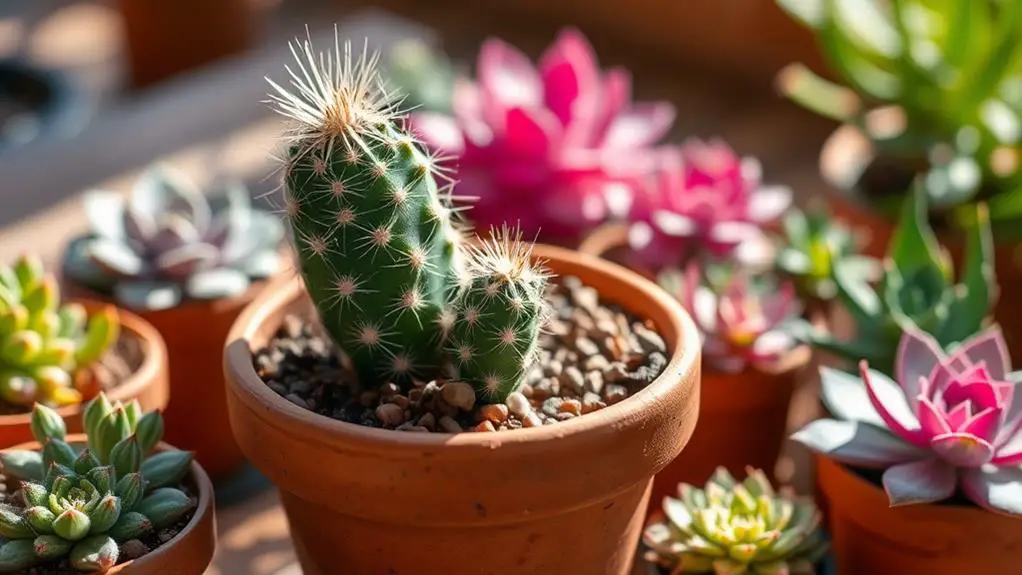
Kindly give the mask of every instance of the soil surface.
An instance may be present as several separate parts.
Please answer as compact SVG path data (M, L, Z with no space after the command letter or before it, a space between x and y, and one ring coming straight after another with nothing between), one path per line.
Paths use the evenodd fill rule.
M529 372L523 385L502 404L482 404L469 384L452 380L415 381L403 388L393 382L370 388L358 384L347 358L337 351L314 320L300 316L289 316L268 346L255 354L254 365L261 378L276 393L303 408L345 422L412 432L433 432L494 431L552 424L584 415L621 401L651 383L667 365L666 345L650 321L642 321L619 308L602 303L595 289L583 285L578 278L566 277L551 285L548 300L555 311L540 339L538 359Z

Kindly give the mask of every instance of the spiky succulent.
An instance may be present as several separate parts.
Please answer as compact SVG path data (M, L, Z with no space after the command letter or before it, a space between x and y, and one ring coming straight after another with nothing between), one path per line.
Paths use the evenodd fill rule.
M82 305L75 303L60 304L60 291L56 279L45 271L39 257L24 254L12 266L0 266L0 399L8 404L28 408L37 402L53 406L80 404L84 396L93 394L94 381L88 368L102 357L119 336L119 318L113 306L105 306L90 317Z
M972 224L966 229L965 256L960 283L955 283L953 266L949 254L939 245L927 218L926 193L918 186L906 201L882 266L882 277L877 281L878 261L863 257L849 257L835 265L834 278L840 300L855 322L856 334L853 340L842 341L802 323L800 336L814 346L835 354L853 363L865 358L877 370L889 374L894 366L895 351L905 330L915 327L934 336L942 348L961 341L980 331L988 321L997 296L997 287L994 270L992 238L984 204L975 204Z
M762 470L747 468L747 477L739 483L725 468L720 467L701 490L685 483L679 486L679 499L667 497L663 503L664 521L651 524L644 532L643 541L650 550L647 554L648 560L669 570L670 575L697 574L736 575L813 575L815 565L828 549L820 529L821 516L811 499L795 497L788 493L777 494Z
M780 239L775 262L778 271L792 279L803 301L810 300L825 302L833 300L837 295L837 287L833 278L833 270L835 263L858 253L856 239L852 231L834 218L824 206L805 212L796 208L789 209L783 220L783 235Z
M778 4L817 35L817 39L833 71L849 86L845 88L818 77L801 65L792 65L780 74L781 89L795 101L815 112L855 126L870 140L876 158L911 174L922 173L931 209L952 209L972 201L988 200L992 221L1005 224L997 233L1017 231L1022 211L1022 173L1019 169L1022 134L1022 85L1019 81L1022 51L1017 35L1022 26L1022 4L1014 0L986 0L923 2L898 2L811 0L778 0ZM902 206L896 197L882 206L893 214ZM895 117L894 121L876 122L880 114Z
M958 490L979 506L995 512L1022 516L1022 391L1018 386L1022 373L1012 373L1010 359L1000 329L994 326L974 335L944 353L936 339L914 328L906 329L899 344L896 365L890 376L875 370L866 359L860 363L860 378L844 372L822 367L822 397L835 419L817 419L792 437L812 450L852 466L883 469L882 483L892 506L937 502L951 498Z
M163 420L158 412L143 414L137 402L111 404L103 393L86 407L84 425L88 440L85 446L66 443L66 427L59 415L44 406L36 405L32 414L31 426L34 437L43 446L41 451L3 451L0 456L5 477L20 480L19 498L0 505L0 534L6 539L0 546L0 572L13 572L67 559L75 570L83 572L103 572L117 564L120 544L174 525L195 507L191 498L177 487L187 473L192 461L192 453L172 450L150 455L163 434Z
M239 182L232 182L223 190L208 197L182 174L165 164L155 164L147 169L135 184L127 201L115 193L96 191L85 195L85 210L92 228L89 235L73 240L66 251L63 264L65 275L73 281L114 298L125 307L148 310L172 308L187 300L208 300L239 295L249 288L252 282L274 275L282 266L278 249L284 228L278 218L252 206L248 190Z
M523 382L536 353L540 329L547 316L547 305L543 298L549 273L532 262L531 245L522 242L521 233L505 227L501 230L493 230L491 238L477 246L466 246L466 275L449 311L451 323L448 349L459 372L459 378L472 384L482 398L490 402L501 402Z
M406 95L405 104L425 112L450 113L452 105L452 94L455 81L455 72L453 64L443 52L418 39L404 39L395 44L389 52L386 64L386 78L389 84Z
M659 283L667 291L679 299L694 319L703 339L703 357L716 369L729 372L738 372L750 365L762 366L774 363L795 347L796 342L788 328L789 323L799 316L801 309L792 283L779 280L770 274L753 274L742 267L714 262L692 260L683 270L670 268L659 273Z

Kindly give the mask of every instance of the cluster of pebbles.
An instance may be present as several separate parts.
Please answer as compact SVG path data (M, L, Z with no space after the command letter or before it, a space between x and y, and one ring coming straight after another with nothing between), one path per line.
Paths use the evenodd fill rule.
M553 424L593 412L623 400L652 382L667 365L666 345L649 321L641 321L619 308L601 303L595 290L574 277L566 277L551 285L548 298L555 312L539 342L538 357L522 386L503 403L483 404L469 384L454 380L414 381L406 391L394 383L368 388L359 385L346 357L335 352L329 338L320 332L314 322L299 316L289 316L268 346L255 354L254 365L261 378L273 391L299 406L341 421L412 432L436 432L493 431Z

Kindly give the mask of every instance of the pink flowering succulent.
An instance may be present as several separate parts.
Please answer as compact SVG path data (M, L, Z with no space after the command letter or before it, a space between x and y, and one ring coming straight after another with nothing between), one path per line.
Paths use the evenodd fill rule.
M658 269L678 263L697 253L708 253L719 257L736 255L741 259L755 261L765 257L768 243L762 228L778 219L791 206L792 194L789 187L777 185L763 185L761 165L755 158L741 158L724 141L717 139L706 142L690 138L682 146L660 153L658 170L631 205L629 243L634 256L642 265Z
M738 268L727 270L726 276L715 281L705 281L698 261L688 263L684 272L668 270L660 274L660 285L676 296L693 317L703 338L703 357L717 369L728 372L738 372L750 365L754 367L773 364L796 346L796 341L786 328L788 323L799 317L801 309L792 283L786 281L777 283L764 276L755 276L746 269Z
M792 437L817 452L852 466L884 469L882 483L892 506L943 501L959 491L982 508L1005 514L1022 515L1022 393L1018 393L1004 339L996 325L969 338L945 354L932 336L913 328L906 329L899 345L893 379L868 367L864 360L860 365L861 381L853 375L827 368L821 369L823 398L835 419L816 420Z
M626 70L618 68L602 73L591 45L579 31L565 28L535 66L520 50L498 39L486 40L478 57L476 81L458 80L453 90L453 114L417 113L411 116L412 127L432 151L456 157L457 195L476 198L470 217L479 228L518 222L527 234L541 233L544 238L573 239L611 217L617 198L629 202L637 181L650 173L655 165L653 146L672 126L676 110L668 103L631 103L631 78Z

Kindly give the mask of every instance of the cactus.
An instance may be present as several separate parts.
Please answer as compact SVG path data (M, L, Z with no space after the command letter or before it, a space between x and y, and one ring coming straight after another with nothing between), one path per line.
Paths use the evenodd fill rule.
M816 564L828 549L820 530L821 515L811 500L776 493L762 470L747 468L747 478L738 483L725 468L720 467L708 481L704 491L684 483L679 486L679 499L666 497L663 504L666 520L653 523L644 531L643 541L650 550L646 555L648 561L668 569L671 574L760 575L798 574L812 575Z
M834 267L834 277L840 300L855 322L857 333L853 341L840 341L826 333L819 333L806 323L798 330L800 339L853 363L863 358L883 373L891 373L898 343L906 329L916 327L934 336L943 349L962 341L981 330L987 323L997 296L997 289L993 261L993 242L985 205L975 204L972 222L966 230L965 256L961 283L955 283L949 254L938 243L927 218L926 192L918 186L906 202L884 261L882 279L875 285L878 262L869 258L856 256L846 258Z
M41 261L36 256L22 255L13 266L0 267L0 399L9 404L28 408L37 402L53 406L79 404L90 381L83 370L101 358L118 338L119 320L115 307L106 306L90 317L79 303L60 304L60 294L57 279L44 271Z
M520 230L506 228L492 230L490 239L477 246L466 246L465 279L452 304L453 321L449 342L449 351L460 377L474 386L479 396L492 403L502 401L523 382L537 350L540 329L547 316L548 308L544 298L549 272L531 261L531 245L523 242Z
M240 295L254 282L276 274L280 267L279 245L283 234L283 225L274 215L252 207L248 190L239 182L231 182L223 191L208 198L181 174L165 164L154 164L136 182L127 203L115 193L95 191L85 195L85 206L92 228L90 235L73 240L65 253L63 267L65 275L75 282L106 295L111 295L124 307L149 311L174 307L187 300L208 300Z
M41 451L7 451L0 453L0 462L8 479L21 479L22 506L7 505L0 509L0 533L7 539L0 547L0 572L11 572L66 559L77 572L103 572L117 564L120 544L172 526L192 510L194 504L188 495L176 488L190 468L192 457L190 452L168 451L148 456L162 436L163 422L159 412L143 414L137 402L111 404L103 393L85 408L84 424L88 442L80 451L65 442L66 427L58 414L43 405L35 405L31 425L34 437L43 446Z
M897 348L897 362L890 376L875 370L866 359L859 363L860 377L832 369L821 368L822 398L835 419L816 420L795 434L792 438L818 453L845 464L883 470L882 483L892 506L944 501L961 493L976 504L995 513L1022 516L1022 400L1018 386L1022 373L1012 373L1010 357L1000 329L995 326L975 334L945 353L935 338L915 328L907 328Z
M775 266L778 271L792 280L803 301L829 302L837 297L837 287L833 278L833 270L837 262L857 254L858 245L852 231L834 219L826 208L820 208L807 212L791 208L783 219L783 237L776 253Z

